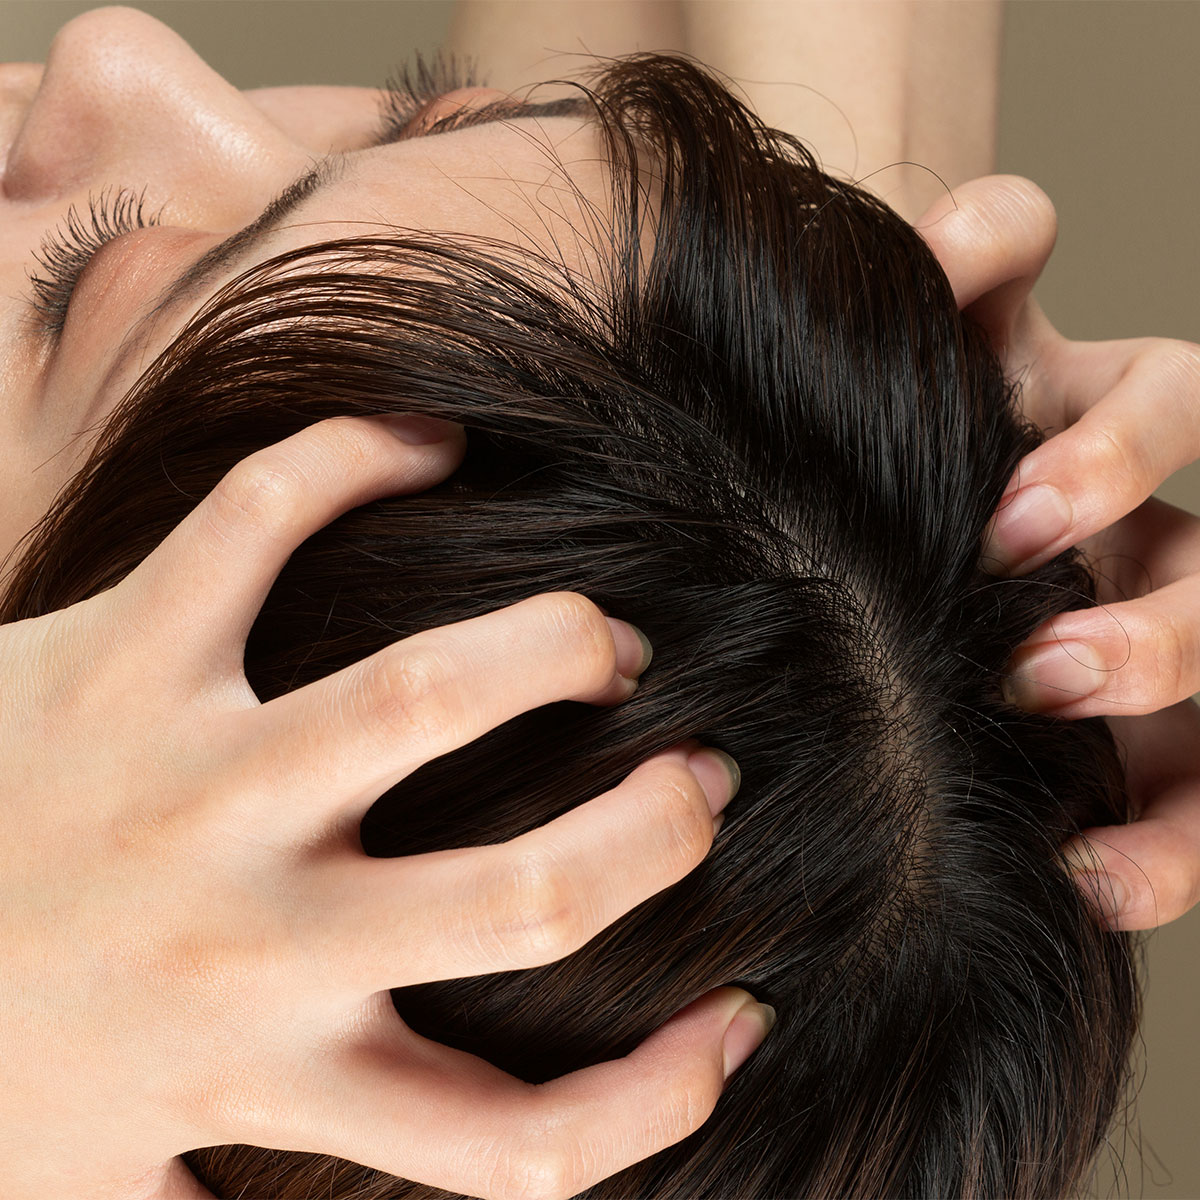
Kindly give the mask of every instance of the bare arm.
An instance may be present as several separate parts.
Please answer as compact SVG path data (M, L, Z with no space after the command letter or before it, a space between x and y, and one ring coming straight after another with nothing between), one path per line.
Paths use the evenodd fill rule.
M568 78L577 74L581 66L590 66L586 55L612 56L640 50L675 51L686 50L682 6L677 0L461 0L456 8L447 47L455 53L477 59L488 85L511 90L552 78Z
M951 186L993 170L1002 10L999 0L898 0L889 3L878 0L741 0L737 3L699 2L684 4L687 47L698 59L736 78L765 122L804 138L830 173L863 180L911 221L943 190L937 180L919 168L890 166L907 160L932 169Z
M582 62L556 52L618 54L638 49L684 51L739 81L752 106L769 124L803 137L830 172L863 180L911 220L942 192L941 184L924 169L890 166L908 160L932 169L951 186L993 170L1002 10L1000 0L691 0L634 3L612 0L464 0L457 9L449 46L457 52L476 56L495 87L513 88L576 71Z

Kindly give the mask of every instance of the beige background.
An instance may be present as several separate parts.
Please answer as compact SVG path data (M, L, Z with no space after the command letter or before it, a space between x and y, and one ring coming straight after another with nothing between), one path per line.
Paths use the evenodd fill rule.
M1200 221L1196 218L1200 185L1200 3L1150 0L1027 0L1010 4L1006 17L998 169L1030 176L1045 188L1059 208L1060 241L1037 292L1048 315L1066 335L1087 340L1158 334L1200 342ZM433 50L448 27L451 5L441 0L146 0L133 4L169 24L239 87L316 82L375 85L414 49ZM1116 1139L1123 1169L1096 1180L1097 1195L1200 1198L1200 1030L1194 998L1200 989L1200 915L1200 909L1151 936L1147 949L1150 983L1140 1095L1128 1137ZM41 60L56 27L95 4L65 0L0 0L0 61ZM1172 479L1159 494L1200 513L1200 467Z

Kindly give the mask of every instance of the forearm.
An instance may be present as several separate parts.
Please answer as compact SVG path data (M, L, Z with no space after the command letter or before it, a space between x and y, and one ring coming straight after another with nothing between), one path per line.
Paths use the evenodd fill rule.
M454 53L478 60L481 74L489 85L511 90L553 78L573 77L592 63L591 55L612 56L640 50L671 51L685 50L682 6L679 0L461 0L456 9L447 46Z
M863 181L912 220L943 190L935 173L950 187L993 170L1002 0L651 0L462 0L457 9L448 48L479 60L482 72L493 86L515 89L547 78L576 75L591 54L612 55L638 50L681 50L734 78L766 123L802 137L829 171Z
M925 170L891 165L911 161L937 173L950 186L993 170L1002 10L1000 0L809 0L805 4L784 0L690 1L683 5L687 49L700 60L736 78L765 122L805 139L829 171L863 181L912 220L936 197L942 185Z

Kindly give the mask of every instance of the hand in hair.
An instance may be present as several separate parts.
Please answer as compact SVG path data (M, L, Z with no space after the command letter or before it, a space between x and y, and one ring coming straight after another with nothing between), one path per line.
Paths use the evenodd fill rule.
M386 859L364 855L357 828L376 797L421 766L531 708L566 698L610 706L631 695L648 657L636 632L574 593L544 594L454 625L429 629L262 705L242 670L246 637L280 570L299 544L348 509L393 493L418 491L444 479L461 460L465 438L454 425L341 418L317 423L243 460L124 581L76 605L0 627L7 688L0 745L9 836L0 845L0 1074L0 1177L4 1196L137 1198L208 1195L176 1155L202 1145L238 1140L331 1154L475 1196L568 1195L689 1134L709 1115L728 1075L763 1037L764 1013L742 990L721 987L695 1001L626 1056L532 1087L473 1057L417 1036L398 1017L387 988L545 964L570 953L619 916L687 873L707 855L717 814L734 788L727 765L690 741L653 756L603 795L503 844Z
M1056 332L1030 293L1055 244L1056 218L1050 199L1027 179L995 176L972 181L935 203L917 224L949 276L960 306L988 330L1010 376L1020 380L1023 412L1052 436L1020 462L983 550L984 564L1000 574L1023 575L1071 545L1082 544L1097 566L1100 607L1057 615L1033 633L1011 659L1010 699L1029 710L1069 717L1107 715L1128 756L1128 784L1141 818L1132 825L1091 829L1071 845L1079 881L1116 928L1145 930L1174 919L1200 901L1200 709L1188 698L1200 689L1200 519L1150 495L1168 476L1200 455L1200 347L1183 341L1146 338L1091 343L1071 342Z

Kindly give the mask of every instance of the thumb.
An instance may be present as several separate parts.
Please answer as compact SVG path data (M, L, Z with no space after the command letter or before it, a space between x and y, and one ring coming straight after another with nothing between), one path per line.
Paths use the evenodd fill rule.
M1057 236L1057 215L1047 194L1030 180L1018 176L996 175L977 178L940 197L914 225L936 256L951 284L958 305L986 328L1000 348L1008 343L1013 321L1048 260Z

